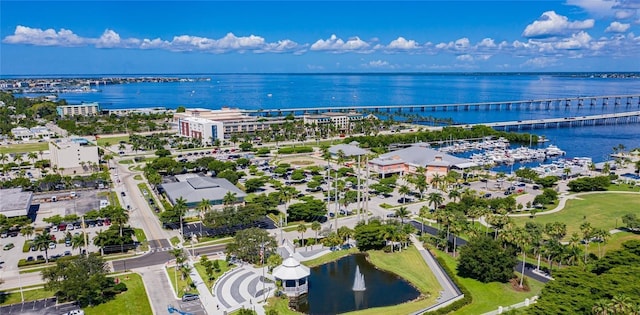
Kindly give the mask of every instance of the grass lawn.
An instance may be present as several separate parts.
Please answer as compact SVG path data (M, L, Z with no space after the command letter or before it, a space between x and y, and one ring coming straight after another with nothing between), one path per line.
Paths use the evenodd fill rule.
M214 270L213 276L214 280L210 282L205 280L208 278L206 273L205 268L199 261L196 263L194 265L200 276L206 283L208 288L211 290L213 286L220 276L225 272L235 267L235 265L233 265L229 266L227 262L224 260L217 260L219 264L220 269L219 273Z
M134 315L141 314L151 314L152 312L144 285L141 276L133 273L118 276L122 282L126 284L128 290L122 293L112 300L106 303L93 307L88 307L84 309L85 314L90 315L115 314L127 315L128 314Z
M408 314L427 307L435 303L436 295L442 289L437 280L416 248L412 246L400 252L390 253L386 253L383 251L369 251L369 260L378 268L394 273L410 282L423 294L428 294L426 298L397 305L361 310L347 313L360 315L367 314Z
M120 203L118 199L117 194L115 191L110 192L112 193L106 192L99 192L95 195L98 197L107 197L109 201L110 205L118 206L121 207Z
M468 314L473 315L496 310L501 306L505 307L517 303L522 302L527 298L538 295L544 285L540 282L527 278L531 290L528 292L519 292L514 290L510 284L506 284L494 282L490 283L485 283L469 278L456 277L458 280L471 294L473 299L472 303L455 312L455 314ZM437 250L436 255L444 259L449 269L456 271L457 262L454 258Z
M116 145L120 143L120 141L124 141L128 143L130 138L129 135L121 136L110 137L108 136L99 135L97 141L98 146L104 146L107 142L111 145Z
M177 246L180 242L180 240L178 236L174 236L170 238L170 243L171 241L172 246Z
M291 315L304 314L289 309L288 304L288 299L283 297L272 297L267 300L267 306L265 306L265 311L271 310L272 309L276 311L278 315Z
M120 164L127 165L134 164L134 161L131 159L127 159L125 160L121 160L117 162Z
M133 176L134 180L143 180L142 175L138 174L137 174Z
M173 288L176 293L178 297L182 297L184 294L189 293L198 294L198 291L190 286L191 280L188 275L184 280L181 278L180 271L176 276L176 270L174 266L170 266L165 268L167 272ZM176 284L177 286L180 289L176 289ZM175 283L177 278L177 284Z
M351 248L348 250L343 250L333 251L318 258L302 262L302 264L309 267L313 267L317 266L333 261L337 260L342 257L352 254L358 253L357 248Z
M640 234L637 234L629 232L620 232L611 235L605 244L600 243L600 252L604 255L606 252L611 251L618 250L622 248L622 243L629 240L640 240ZM591 242L588 248L589 252L594 254L597 256L599 255L598 244L597 242Z
M48 150L48 142L38 142L36 143L32 143L12 144L0 147L0 153L10 154L11 153L24 153L33 152L44 151Z
M608 187L609 192L610 191L629 191L640 192L640 186L635 185L621 184L613 184Z
M576 232L580 234L580 225L585 221L590 223L592 227L604 229L608 231L622 225L621 217L626 214L631 213L637 213L640 208L640 195L628 194L603 193L601 194L595 194L583 195L574 200L568 200L564 209L559 212L547 215L538 215L534 218L524 217L517 217L513 218L514 222L519 225L523 225L528 221L532 221L544 224L557 221L567 224L567 234L565 239L569 239L572 233Z
M140 250L143 251L147 251L149 248L147 241L147 239L143 229L138 228L134 228L134 231L136 239L140 244Z
M54 296L54 292L44 290L43 288L31 289L27 289L29 290L23 288L24 301L32 301L52 297ZM0 296L0 305L7 305L17 303L21 303L22 299L19 289L13 292L3 292Z

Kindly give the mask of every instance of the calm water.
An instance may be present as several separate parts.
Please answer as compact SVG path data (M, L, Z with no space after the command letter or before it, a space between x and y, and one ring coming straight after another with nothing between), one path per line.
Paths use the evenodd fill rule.
M502 75L472 74L247 74L188 76L192 78L209 78L210 81L163 83L147 83L101 86L101 93L59 95L72 103L84 101L97 101L104 108L129 108L161 106L171 108L182 105L188 107L218 108L228 106L249 109L271 109L297 107L404 104L435 104L538 99L545 98L628 94L640 94L640 79L606 79L543 74L506 74ZM533 130L535 134L544 135L568 153L567 157L584 156L592 157L596 161L602 161L612 152L611 148L621 143L630 148L640 147L640 124L629 125ZM629 108L625 106L613 106L611 101L608 107L601 106L553 110L516 110L425 112L425 115L450 118L459 123L520 120L589 115L634 110L639 110L637 103Z
M339 314L355 310L399 304L416 298L421 294L407 282L392 274L377 269L367 261L365 255L357 254L345 257L333 262L312 268L309 283L308 303L300 310L306 313L313 314ZM366 291L354 292L352 288L354 281L356 266L359 266L360 272L365 276Z

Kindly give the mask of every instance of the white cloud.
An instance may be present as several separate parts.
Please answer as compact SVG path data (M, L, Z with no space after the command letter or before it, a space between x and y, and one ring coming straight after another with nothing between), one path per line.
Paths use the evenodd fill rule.
M557 65L558 59L553 57L536 57L528 60L521 65L521 66L531 68L545 68Z
M493 48L496 47L495 41L493 39L489 38L484 38L484 39L476 45L479 47Z
M542 14L540 18L527 26L522 35L525 37L537 37L541 38L566 34L578 30L583 30L592 28L594 25L594 19L589 19L582 21L571 21L565 16L559 15L552 11L547 11Z
M389 64L389 62L382 60L374 60L362 65L364 68L394 68L393 66Z
M573 50L583 48L588 48L590 43L592 39L590 35L583 31L578 33L574 34L569 38L565 38L555 43L554 47L558 49L566 49Z
M25 26L17 25L13 35L6 36L3 40L4 43L13 44L23 44L39 46L63 46L67 47L74 46L83 46L87 44L86 39L79 37L70 30L62 29L56 31L53 29L48 29L44 30L37 28L32 28Z
M605 32L621 33L625 32L630 28L630 24L626 23L621 23L617 21L613 21L605 30Z
M416 49L420 48L416 41L414 40L408 40L403 37L399 37L396 39L391 41L386 47L387 49L394 50L407 50Z
M472 62L474 59L471 55L467 54L463 54L456 57L457 60L467 62Z
M340 52L351 51L366 50L371 46L357 37L351 38L345 42L345 41L339 38L334 34L328 39L324 40L321 39L312 44L310 48L311 50L320 51L327 51Z

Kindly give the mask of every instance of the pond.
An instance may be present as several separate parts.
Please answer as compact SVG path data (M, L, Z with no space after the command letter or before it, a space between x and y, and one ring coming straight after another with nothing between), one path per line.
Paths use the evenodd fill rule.
M336 261L312 268L309 280L309 292L306 303L299 306L299 311L314 315L325 314L336 314L363 309L400 304L417 298L421 293L403 279L393 274L375 268L375 266L368 262L364 254L357 254L344 257ZM359 267L360 272L364 277L365 291L352 291L357 267Z

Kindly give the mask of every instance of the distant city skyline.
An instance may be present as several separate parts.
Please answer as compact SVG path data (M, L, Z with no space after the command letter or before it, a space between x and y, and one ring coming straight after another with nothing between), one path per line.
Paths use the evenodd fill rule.
M176 2L170 1L4 1L0 2L0 75L217 73L454 72L521 72L640 71L640 26L640 0L500 1L426 1L404 2L368 1L229 2L215 1Z

